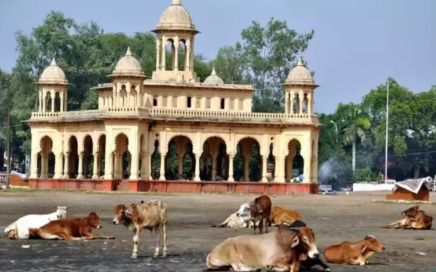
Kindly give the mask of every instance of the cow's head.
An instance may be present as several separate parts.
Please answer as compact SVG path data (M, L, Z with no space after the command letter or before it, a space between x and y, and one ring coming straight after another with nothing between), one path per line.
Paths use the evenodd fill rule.
M58 219L65 219L67 216L67 211L68 207L64 206L56 206L56 215Z
M418 214L419 210L419 206L421 205L417 205L415 206L410 208L402 212L402 215L405 216L410 217L414 217Z
M382 245L375 237L371 235L367 235L364 240L365 240L365 246L362 250L362 252L366 250L366 248L372 251L379 252L381 252L385 250L385 249Z
M254 202L250 204L250 213L251 219L249 219L255 223L261 220L263 216L263 211L260 205Z
M241 205L239 209L236 213L236 216L241 217L249 217L250 215L250 207L249 203L245 203Z
M88 226L92 228L100 229L103 227L100 225L100 221L99 217L96 212L92 212L88 215L87 224Z
M127 211L127 207L125 205L121 204L119 205L117 205L114 210L114 215L113 224L118 224L121 222L125 221L125 220L127 216L126 211Z
M320 255L316 245L315 236L312 229L308 227L302 227L299 229L298 236L300 241L299 246L299 247L303 253L307 253L307 256L312 259L318 259Z
M18 239L18 232L14 229L13 229L9 231L8 234L9 239Z

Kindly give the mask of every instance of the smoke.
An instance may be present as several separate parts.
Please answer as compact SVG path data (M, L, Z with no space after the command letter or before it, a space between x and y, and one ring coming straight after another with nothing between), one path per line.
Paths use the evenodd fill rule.
M343 163L334 158L329 158L328 160L321 165L318 175L319 182L322 183L329 183L333 181L335 182L342 181L347 181L342 179L346 179L349 174L350 168Z

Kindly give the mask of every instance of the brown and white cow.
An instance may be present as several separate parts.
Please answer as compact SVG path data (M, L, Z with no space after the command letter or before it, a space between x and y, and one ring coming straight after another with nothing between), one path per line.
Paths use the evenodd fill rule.
M286 210L278 206L274 206L271 211L269 219L271 225L276 225L287 224L291 225L294 221L299 220L301 220L301 215L297 212L293 210Z
M256 227L258 222L259 230L259 234L263 234L263 227L265 227L265 233L267 233L270 223L269 219L270 217L272 204L270 199L268 196L264 195L257 198L251 203L250 204L250 209L251 219L249 220L253 221L254 233L255 235L256 233Z
M342 264L359 265L364 265L369 264L369 258L376 252L381 252L385 249L380 242L379 243L374 236L368 235L362 240L354 243L346 241L340 244L330 246L325 249L324 256L328 263Z
M98 216L95 212L91 212L88 216L84 218L72 219L64 219L51 221L47 224L39 228L29 228L29 238L56 239L63 239L67 241L74 241L88 239L96 239L100 238L109 239L114 239L114 236L101 236L92 234L92 229L98 229L102 228L100 224L100 220ZM8 237L13 238L14 233L10 232Z
M207 257L206 264L209 269L218 269L231 266L234 271L253 271L259 269L268 269L274 271L298 271L300 266L300 250L304 250L310 258L318 258L319 254L315 242L315 238L312 229L304 227L298 231L292 230L287 226L283 225L278 227L276 231L270 233L259 235L246 235L229 238L214 248Z
M419 204L406 210L401 213L405 218L394 222L390 224L380 226L383 228L393 228L400 229L398 228L409 229L416 229L418 230L431 229L432 225L432 217L428 215L423 211L419 209Z
M133 249L132 258L137 258L137 249L139 240L139 236L143 228L153 231L154 230L156 234L156 245L155 252L153 257L157 257L159 254L159 247L161 235L163 231L163 256L167 256L167 216L166 212L167 206L159 200L154 200L154 201L135 203L128 207L124 205L119 205L115 207L115 216L113 220L113 224L117 224L121 223L128 228L134 233L133 242L134 244Z

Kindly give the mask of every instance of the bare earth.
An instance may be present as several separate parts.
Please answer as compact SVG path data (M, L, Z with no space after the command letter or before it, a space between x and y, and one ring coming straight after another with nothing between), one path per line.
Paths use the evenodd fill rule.
M210 224L219 223L239 208L245 199L251 201L256 195L220 195L214 194L161 196L117 194L93 194L78 192L33 192L29 193L0 193L0 227L2 232L7 225L26 214L51 213L56 205L69 207L68 218L83 217L92 211L97 212L101 219L103 228L93 233L116 236L114 240L77 241L73 242L38 240L9 240L4 234L0 239L0 271L191 271L202 271L206 269L205 260L207 253L216 245L229 237L252 233L253 229L227 229L211 228ZM401 204L371 203L372 199L384 199L384 193L369 193L363 194L353 193L349 195L303 195L271 196L273 204L298 211L302 214L303 220L315 231L318 248L321 252L326 246L346 240L355 241L362 239L367 234L374 235L386 248L385 252L373 255L370 266L364 267L341 265L331 265L332 271L415 271L436 272L436 231L393 230L381 229L379 225L390 223L401 218L400 212L412 205ZM155 240L148 230L143 231L139 246L138 259L129 259L132 252L132 235L125 227L112 224L113 210L116 204L127 204L159 198L168 205L169 226L168 239L168 257L153 259ZM421 208L436 218L436 205L421 205ZM22 248L22 245L30 245L30 248ZM431 200L436 198L433 193ZM423 252L424 256L416 253Z

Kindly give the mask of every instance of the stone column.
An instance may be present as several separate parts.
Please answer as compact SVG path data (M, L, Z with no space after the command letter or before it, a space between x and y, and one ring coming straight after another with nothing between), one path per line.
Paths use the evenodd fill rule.
M51 95L51 112L54 113L55 111L55 94L52 90Z
M160 172L160 175L159 180L163 181L167 180L165 178L165 156L166 158L165 154L161 154Z
M153 180L152 173L152 154L154 153L149 153L148 155L147 153L147 158L146 175L147 175L149 180Z
M61 179L62 177L63 172L62 163L63 155L64 154L60 153L56 156L55 161L56 159L55 166L55 173L53 178L56 179Z
M148 157L146 153L145 152L141 152L141 160L140 175L140 179L142 180L146 180L148 179L147 170L146 172L147 163L147 159Z
M191 41L189 40L187 40L185 45L186 49L186 56L185 60L186 58L185 67L185 71L189 71L190 69L190 63L191 47Z
M283 183L285 182L284 177L284 171L285 161L286 161L285 157L278 156L276 157L275 174L275 180L273 181Z
M65 154L64 169L64 173L63 178L65 179L69 179L70 177L70 171L69 173L70 167L70 152L68 152Z
M243 175L244 177L244 181L250 181L249 172L249 164L250 154L246 155L244 153L243 158L243 162L244 168L243 166L244 171Z
M286 156L285 165L286 165L285 172L286 174L285 181L290 181L292 180L293 172L293 159L294 155L288 154L290 155Z
M177 38L174 42L174 60L173 58L174 63L173 70L177 72L178 72L178 52L179 46Z
M63 112L64 110L64 94L62 93L60 93L60 112Z
M289 93L285 93L285 113L288 114L290 113L289 108L289 98L290 94Z
M104 179L109 180L114 178L113 173L113 167L114 153L109 151L107 148L105 159L106 159L105 164L105 170Z
M83 152L80 152L79 155L79 161L78 174L77 179L84 179L83 172L83 162L84 156Z
M195 155L195 170L194 181L201 181L200 176L200 164L201 156L199 155Z
M160 58L161 48L161 44L160 39L157 39L156 42L156 71L159 71L161 67L160 64Z
M304 113L303 109L304 93L305 92L300 91L299 94L299 114L303 114Z
M217 165L217 156L212 155L212 174L211 179L212 181L216 181Z
M268 182L267 175L267 163L268 155L263 155L262 158L262 177L261 182Z
M46 97L47 93L43 91L43 101L42 99L43 103L42 105L43 109L44 114L46 111L46 100L47 98Z
M92 179L96 180L99 179L99 173L101 161L100 159L99 152L95 152L93 156L94 160L93 173Z
M65 94L64 101L65 99L64 103L65 103L64 107L64 111L67 111L67 98L68 94L66 91Z
M39 94L39 110L37 111L41 112L42 110L42 92L40 89Z
M35 179L37 178L37 168L38 154L32 153L31 158L31 165L30 178Z
M46 163L47 165L46 157L47 155L46 154L41 152L41 168L40 179L47 179L46 172Z
M164 71L166 70L166 46L167 40L165 36L163 36L162 41L162 55L161 70Z
M235 154L229 154L229 164L228 181L230 182L234 182L234 171L233 167L234 163L234 158Z

